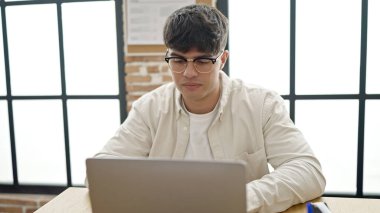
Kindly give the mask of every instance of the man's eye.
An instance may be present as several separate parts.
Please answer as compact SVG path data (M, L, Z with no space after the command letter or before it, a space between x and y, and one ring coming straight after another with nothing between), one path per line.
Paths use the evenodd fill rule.
M196 59L195 62L199 64L206 64L211 63L211 60L207 59L205 59L199 58L201 59Z
M179 58L173 58L170 60L174 63L186 63L187 61L183 59Z

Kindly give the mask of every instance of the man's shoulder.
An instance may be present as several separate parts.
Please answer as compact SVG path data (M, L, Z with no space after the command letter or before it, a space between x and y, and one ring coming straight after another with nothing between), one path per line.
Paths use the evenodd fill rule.
M265 96L269 95L271 96L275 96L278 94L275 91L257 84L249 83L246 82L240 79L231 79L230 90L231 88L232 93L236 95L239 94L249 94L254 96L258 95L259 96Z

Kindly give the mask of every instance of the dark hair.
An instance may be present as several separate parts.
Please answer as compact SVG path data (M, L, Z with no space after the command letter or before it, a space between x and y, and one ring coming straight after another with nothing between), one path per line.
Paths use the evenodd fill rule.
M198 51L212 54L216 54L225 49L228 35L228 20L220 11L213 7L205 5L200 4L196 5L190 5L179 9L172 13L167 19L164 27L163 36L165 44L167 47L180 52L187 52L191 49L195 47Z

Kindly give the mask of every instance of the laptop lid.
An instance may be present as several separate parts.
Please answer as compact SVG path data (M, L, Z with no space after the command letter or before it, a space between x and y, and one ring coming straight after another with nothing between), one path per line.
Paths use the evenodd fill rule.
M171 212L180 213L200 213L205 212L232 213L246 213L245 165L239 162L212 161L157 160L143 159L107 159L91 158L86 160L87 170L87 175L92 209L94 213L112 212L165 213Z

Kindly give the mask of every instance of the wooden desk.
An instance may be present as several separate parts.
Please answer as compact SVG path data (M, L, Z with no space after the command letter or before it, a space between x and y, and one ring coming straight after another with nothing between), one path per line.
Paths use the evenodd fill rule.
M79 213L91 213L91 207L88 190L87 188L81 188L71 187L66 190L52 200L36 211L36 213L70 213L74 212ZM330 208L332 213L380 213L380 199L361 199L351 198L322 197L312 201L323 201L327 203ZM306 213L306 209L305 204L299 204L292 207L283 213Z

